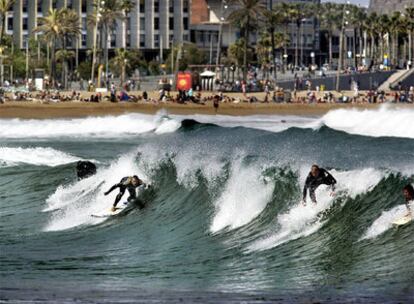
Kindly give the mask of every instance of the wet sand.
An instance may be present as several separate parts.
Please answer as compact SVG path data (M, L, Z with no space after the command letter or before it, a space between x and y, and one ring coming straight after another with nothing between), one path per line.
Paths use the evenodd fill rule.
M161 104L156 105L147 103L112 103L106 102L100 103L68 102L44 104L31 102L9 102L4 104L0 104L0 118L13 118L34 119L57 118L68 118L92 116L120 115L128 113L135 113L154 114L161 110L165 110L171 114L191 115L196 114L215 115L216 113L211 103L205 105L189 104L177 104L173 103ZM338 109L378 109L381 105L374 104L290 104L256 103L252 104L246 103L233 104L231 103L225 103L220 105L216 114L237 116L250 115L288 115L317 116L322 115L331 110ZM408 107L413 108L413 105L390 105L394 107Z

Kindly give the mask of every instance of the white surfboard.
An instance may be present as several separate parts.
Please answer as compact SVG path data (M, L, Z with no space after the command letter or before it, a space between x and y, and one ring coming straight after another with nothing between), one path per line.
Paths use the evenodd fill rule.
M91 214L92 217L102 218L106 218L117 215L123 211L128 205L128 202L123 202L125 203L120 204L119 203L115 210L116 211L113 211L110 209L106 211L100 212L102 213Z
M407 215L403 217L396 220L392 222L393 225L397 227L403 225L407 224L413 220L413 217L409 215Z

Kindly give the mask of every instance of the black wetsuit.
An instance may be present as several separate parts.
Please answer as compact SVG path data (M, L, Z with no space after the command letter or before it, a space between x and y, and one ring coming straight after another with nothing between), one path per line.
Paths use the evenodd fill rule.
M121 181L117 184L116 184L109 189L105 194L106 195L108 194L117 188L121 188L119 193L116 197L113 207L114 207L118 204L127 189L129 193L128 202L130 202L136 199L136 188L137 188L144 184L140 178L138 183L135 187L132 183L132 177L125 177L121 179Z
M335 187L336 181L334 177L328 172L324 169L323 168L319 168L319 172L317 176L313 176L310 172L305 182L305 185L303 191L303 198L304 202L306 200L307 190L309 187L309 191L312 202L316 203L316 201L315 190L322 184L329 185L332 187L332 191L335 191Z

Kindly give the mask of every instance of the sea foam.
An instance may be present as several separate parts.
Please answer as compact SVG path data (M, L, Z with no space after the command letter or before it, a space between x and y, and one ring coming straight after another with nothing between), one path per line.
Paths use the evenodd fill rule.
M382 106L381 108L373 110L342 109L330 111L319 120L319 125L325 125L334 129L344 131L351 134L355 134L376 137L393 137L414 138L414 109L398 108L387 106Z
M27 164L41 166L48 166L52 167L75 162L82 159L77 157L61 151L56 150L52 148L46 148L38 147L34 148L8 147L0 147L0 162L5 166L14 166L22 163Z

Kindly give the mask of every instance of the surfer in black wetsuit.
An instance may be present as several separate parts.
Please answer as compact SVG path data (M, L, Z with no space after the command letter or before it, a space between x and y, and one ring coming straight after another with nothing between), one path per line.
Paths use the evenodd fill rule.
M335 196L334 195L336 180L329 172L322 168L320 168L316 165L313 165L309 174L305 182L303 193L303 202L302 200L303 205L306 205L306 201L307 191L309 189L310 198L315 205L317 203L315 193L315 191L321 184L330 185L332 191L331 196Z
M412 216L412 211L410 207L410 202L414 201L414 189L412 185L410 183L403 188L403 194L405 198L406 204L406 205L408 212L406 216Z
M140 187L142 185L146 185L142 180L138 178L139 177L135 175L131 177L123 177L119 183L114 185L107 191L103 194L107 195L117 188L121 189L120 190L120 191L116 197L115 201L111 210L111 211L115 211L117 205L121 199L127 189L129 193L128 202L130 202L136 199L136 188Z

